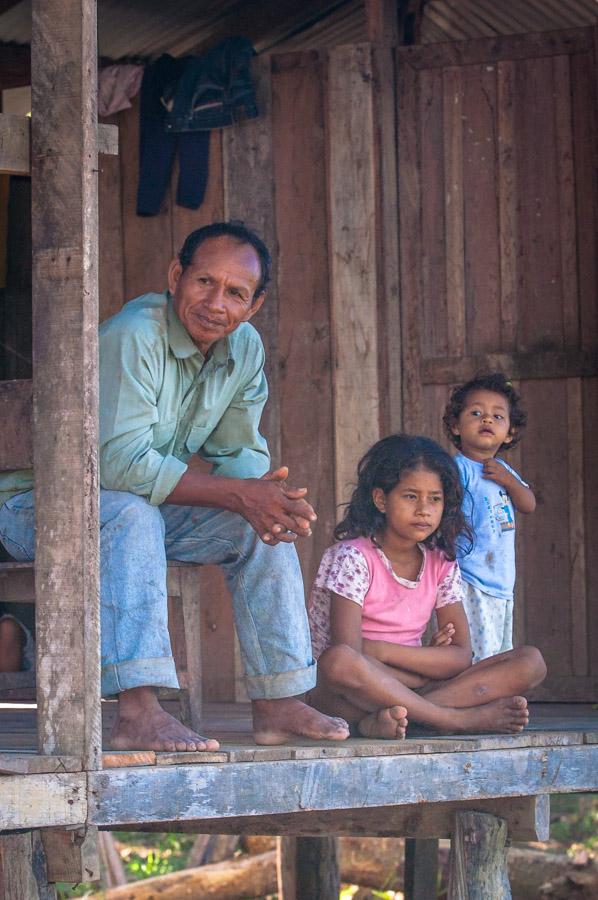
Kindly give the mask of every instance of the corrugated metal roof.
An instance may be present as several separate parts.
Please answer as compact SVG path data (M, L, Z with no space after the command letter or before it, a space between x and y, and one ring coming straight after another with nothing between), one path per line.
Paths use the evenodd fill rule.
M199 51L230 34L244 34L252 40L258 51L308 49L367 40L364 0L208 0L178 0L173 5L160 0L98 0L98 40L100 55L115 60L130 57L151 58L168 51L176 56ZM461 40L505 34L545 31L594 24L598 21L598 0L451 0L428 0L425 6L421 36L422 43ZM22 0L0 16L0 42L30 43L31 0Z

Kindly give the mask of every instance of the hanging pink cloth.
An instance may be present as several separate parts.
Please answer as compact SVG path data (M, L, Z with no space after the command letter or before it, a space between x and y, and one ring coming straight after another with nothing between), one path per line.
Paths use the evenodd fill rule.
M98 79L98 115L103 116L108 116L132 106L130 100L139 92L144 70L144 66L129 64L113 64L101 70Z

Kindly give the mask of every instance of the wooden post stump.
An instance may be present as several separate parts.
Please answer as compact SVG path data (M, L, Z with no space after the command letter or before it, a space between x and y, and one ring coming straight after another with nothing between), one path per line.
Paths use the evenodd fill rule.
M31 831L23 833L0 836L0 900L56 900L56 890L54 885L48 883L45 854L39 831Z
M512 900L508 876L506 850L507 828L505 820L488 814L471 811L456 812L454 832L452 836L449 869L449 879L448 900Z
M277 856L278 893L280 900L338 900L340 889L340 870L338 856L338 838L327 836L325 837L282 837L278 839Z
M431 900L437 896L438 856L438 839L433 838L427 839L420 839L406 838L405 845L404 887L405 900Z

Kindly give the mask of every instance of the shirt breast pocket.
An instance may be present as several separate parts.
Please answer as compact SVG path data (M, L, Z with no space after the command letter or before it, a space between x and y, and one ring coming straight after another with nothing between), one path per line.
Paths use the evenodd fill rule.
M161 449L168 445L172 440L174 436L177 424L176 420L164 423L160 422L154 425L152 431L152 445L153 449Z
M196 453L204 444L213 429L211 426L192 426L186 441L187 450L192 453Z

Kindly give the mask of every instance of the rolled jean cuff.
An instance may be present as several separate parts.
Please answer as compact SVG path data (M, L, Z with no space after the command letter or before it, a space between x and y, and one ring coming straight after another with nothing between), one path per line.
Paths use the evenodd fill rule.
M101 692L103 697L114 696L126 690L142 686L179 688L179 684L173 657L136 659L103 666L101 672Z
M251 700L264 699L278 699L296 696L307 692L315 687L317 679L317 664L314 660L309 667L301 669L288 671L277 674L269 674L245 676L245 682L248 694Z

